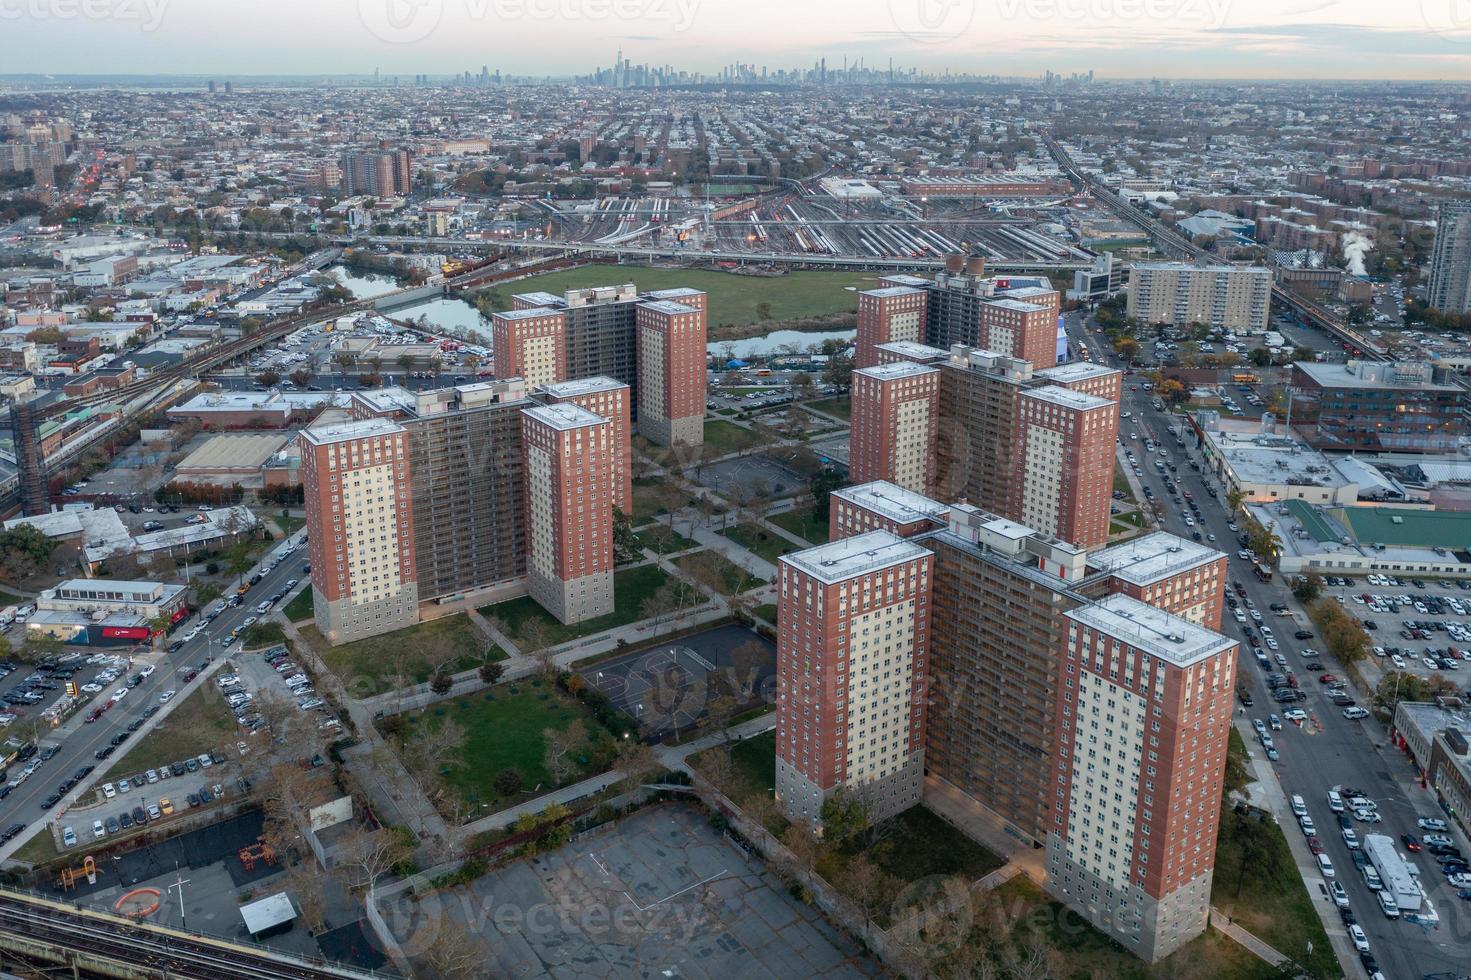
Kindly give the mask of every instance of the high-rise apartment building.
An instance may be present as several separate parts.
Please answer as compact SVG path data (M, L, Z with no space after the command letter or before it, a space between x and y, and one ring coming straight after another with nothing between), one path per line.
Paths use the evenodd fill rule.
M491 318L492 346L496 375L500 378L521 378L528 386L536 387L566 380L566 314L560 310L544 308L529 308L494 313Z
M926 290L905 286L889 286L859 293L855 345L855 366L859 368L874 366L880 362L876 349L879 345L902 341L917 342L923 341L925 332L927 294Z
M885 480L919 494L934 493L936 473L936 443L939 427L939 396L941 373L938 368L900 362L853 370L850 389L851 412L849 473L855 483Z
M985 277L983 258L948 256L946 267L931 280L907 275L889 275L880 278L882 289L913 289L925 292L924 327L919 339L931 346L947 349L957 344L985 349L998 354L1028 360L1038 369L1055 365L1058 355L1058 319L1061 297L1045 276ZM860 332L859 355L864 351Z
M1227 331L1263 332L1267 329L1273 279L1270 268L1221 264L1199 265L1183 262L1136 263L1132 266L1127 301L1127 316L1148 324L1168 324L1180 326L1196 323Z
M841 788L867 803L872 820L882 820L919 802L924 768L924 716L930 616L929 596L933 554L925 547L885 531L873 531L784 556L778 561L778 612L776 796L788 818L819 829L822 802Z
M313 586L314 614L318 629L334 644L409 626L417 622L418 596L407 438L403 426L386 419L367 419L305 429L299 436Z
M682 445L694 447L703 445L703 429L707 389L706 354L707 333L706 312L703 308L663 299L637 304L636 334L638 365L638 429L642 435L659 445Z
M949 506L886 481L874 481L833 490L829 498L829 539L834 541L876 530L884 530L901 537L910 537L945 527L948 521Z
M1049 367L1056 363L1057 331L1057 315L1055 306L1016 299L1008 297L993 300L980 306L980 323L978 335L978 346L1002 354L1026 360L1036 369Z
M412 156L407 150L370 153L348 153L343 156L341 162L341 186L344 196L367 195L379 198L388 198L409 195L412 190Z
M937 451L937 496L945 500L963 499L995 513L1007 513L1012 503L1013 442L1019 395L1033 385L1032 366L1026 361L956 344L945 364L941 365L940 404L941 423Z
M1204 932L1207 922L1237 659L1237 642L1125 595L1115 595L1066 612L1066 634L1056 682L1060 695L1054 703L1058 741L1054 764L1054 811L1047 837L1048 890L1121 944L1152 963Z
M1463 314L1471 312L1471 199L1444 202L1438 209L1436 232L1431 255L1431 270L1427 301L1429 305L1445 313Z
M1033 372L1038 383L1050 384L1081 392L1118 403L1121 402L1123 375L1121 371L1088 361L1076 361Z
M921 343L909 341L895 341L878 345L874 348L876 365L904 362L920 364L940 364L948 359L950 352Z
M1164 531L1160 531L1089 553L1087 559L1088 571L1106 573L1109 577L1104 587L1108 592L1125 595L1215 631L1221 629L1228 560L1226 555L1202 543L1191 542Z
M612 378L593 377L562 382L546 386L541 391L547 404L570 403L609 420L612 426L610 436L612 471L613 503L624 515L633 516L630 390L628 386Z
M613 443L611 422L571 403L523 408L523 438L526 453L525 478L527 566L529 593L562 623L576 623L613 611Z
M1099 547L1108 541L1118 416L1117 403L1078 391L1051 385L1027 390L1020 395L1013 444L1011 503L1006 512L1022 523L1085 548Z

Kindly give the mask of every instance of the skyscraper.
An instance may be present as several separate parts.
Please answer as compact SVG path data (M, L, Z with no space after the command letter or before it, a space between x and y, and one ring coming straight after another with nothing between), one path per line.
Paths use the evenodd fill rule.
M305 429L300 436L315 620L324 637L335 644L416 624L418 596L407 438L402 426L387 419L375 418Z
M1438 211L1438 219L1431 259L1431 274L1427 298L1429 305L1445 313L1465 314L1471 311L1471 199L1443 202Z
M541 392L548 404L570 403L609 420L612 427L610 435L613 503L625 516L633 515L631 439L632 430L629 386L610 378L596 377L561 382L544 387Z
M341 160L342 191L345 196L367 195L379 198L386 198L409 195L412 189L412 158L408 151L399 150L377 153L345 153ZM228 81L225 90L230 91Z
M1038 530L1055 535L1084 549L1100 546L1108 541L1118 415L1117 403L1082 392L1050 385L1023 392L1019 400L1013 449L1010 516Z
M857 484L883 479L919 494L933 493L936 473L935 448L939 425L938 401L941 373L937 368L905 362L899 362L854 370L851 381L850 477Z
M515 377L523 379L528 386L537 387L555 383L566 379L566 314L560 310L544 308L529 308L493 313L491 318L492 346L496 375L502 379Z
M924 337L927 293L923 290L908 286L890 286L859 293L855 345L855 366L861 369L881 363L876 349L879 345L899 341L920 342Z
M707 329L705 308L665 299L658 299L637 305L636 333L638 368L638 430L655 444L697 446L703 445L703 429L707 388L706 355Z
M913 542L881 529L784 556L778 562L778 673L776 796L788 818L819 829L822 801L842 788L865 802L875 822L918 803L924 769L924 683L929 642L931 551Z
M571 403L526 408L522 412L526 454L525 477L527 565L529 593L562 623L576 623L613 611L613 443L611 422Z

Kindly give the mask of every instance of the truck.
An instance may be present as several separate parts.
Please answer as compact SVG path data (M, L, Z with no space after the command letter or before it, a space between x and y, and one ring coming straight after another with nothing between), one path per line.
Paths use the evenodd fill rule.
M1423 900L1423 893L1400 856L1392 838L1382 834L1366 834L1362 847L1381 880L1383 892L1388 894L1400 911L1406 913L1419 911Z

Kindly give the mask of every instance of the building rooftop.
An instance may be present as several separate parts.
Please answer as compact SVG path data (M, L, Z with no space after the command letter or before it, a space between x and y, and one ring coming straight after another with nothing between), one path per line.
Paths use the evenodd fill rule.
M1202 264L1180 261L1162 261L1158 262L1136 262L1131 264L1132 270L1165 271L1175 271L1182 272L1191 271L1215 274L1236 272L1240 273L1261 275L1270 278L1272 274L1271 270L1264 266L1241 266L1224 263Z
M1205 565L1225 557L1224 553L1203 544L1184 539L1165 531L1159 531L1089 554L1088 565L1135 585L1146 586L1189 569Z
M1458 392L1462 390L1456 385L1434 383L1433 368L1428 362L1368 362L1351 360L1342 364L1309 362L1295 362L1294 368L1324 388L1348 388L1366 390L1399 390L1410 389L1426 391Z
M1124 595L1116 594L1067 612L1069 618L1085 626L1120 640L1146 653L1182 668L1200 662L1234 646L1236 641L1177 616Z
M1045 311L1048 307L1038 304L1030 303L1018 298L1010 297L995 299L989 302L987 306L1023 313L1033 313Z
M876 349L892 352L912 360L925 360L940 361L944 360L949 356L947 351L914 341L900 340L876 345Z
M1079 381L1119 374L1117 370L1101 364L1081 360L1058 365L1053 367L1034 371L1034 377L1050 379L1059 383L1073 383Z
M801 572L828 585L874 572L931 554L929 550L907 539L901 538L886 530L876 530L868 533L825 544L783 556L778 560Z
M676 300L683 298L700 295L704 291L691 287L673 287L669 288L650 291L642 295L654 300Z
M913 295L922 292L920 289L906 285L898 285L875 288L863 291L863 295L882 297Z
M1265 427L1258 422L1238 422L1220 419L1213 413L1202 412L1201 420L1206 439L1223 460L1239 485L1298 485L1344 490L1351 486L1322 453L1310 447L1284 426Z
M417 394L400 386L392 386L378 389L354 392L354 397L374 411L383 412L414 410L417 405Z
M288 441L285 435L271 433L265 434L256 433L252 434L224 434L213 437L202 446L192 452L178 464L178 469L225 467L238 468L242 467L257 468L262 465Z
M895 362L855 370L853 373L881 381L897 380L916 377L938 373L937 369L929 366L908 362Z
M379 418L367 419L312 427L302 430L300 438L314 445L327 445L375 436L389 435L404 431L401 425L391 420Z
M522 409L523 414L539 423L559 431L563 431L603 424L608 421L605 417L590 412L576 405L567 402L553 405L537 406Z
M285 892L280 893L240 906L240 913L248 932L253 935L272 929L294 919L296 915L293 905Z
M945 521L951 507L915 492L886 481L875 481L860 485L847 487L832 491L832 496L839 498L878 514L899 524L908 524L927 519Z
M640 303L640 306L667 315L687 314L699 312L697 308L669 300L655 300Z
M492 317L504 320L519 320L562 315L563 310L546 307L537 307L528 309L499 311L492 313Z
M536 308L551 308L561 306L565 301L563 297L546 291L532 291L530 292L514 294L512 298L517 301L527 303Z
M1083 411L1115 406L1115 402L1098 396L1075 390L1056 386L1045 386L1028 390L1023 393L1024 397L1033 398L1074 410Z
M624 383L609 377L593 377L553 383L542 386L542 390L548 394L560 398L569 398L597 392L608 391L629 387Z

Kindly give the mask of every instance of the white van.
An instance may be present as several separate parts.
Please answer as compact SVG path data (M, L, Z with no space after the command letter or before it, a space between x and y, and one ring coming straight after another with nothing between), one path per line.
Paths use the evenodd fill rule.
M1291 805L1292 811L1296 817L1300 818L1307 815L1307 809L1305 801L1301 795L1293 795L1291 798Z
M1327 796L1329 807L1334 812L1340 813L1344 811L1345 805L1339 793L1335 790L1329 790Z
M1335 877L1335 872L1330 858L1325 854L1320 853L1317 856L1318 865L1322 874L1325 878L1331 878Z

